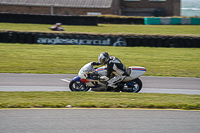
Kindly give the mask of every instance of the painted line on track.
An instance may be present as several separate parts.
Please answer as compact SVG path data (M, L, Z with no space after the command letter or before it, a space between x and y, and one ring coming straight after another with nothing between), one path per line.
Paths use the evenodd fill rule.
M62 81L70 83L70 81L66 79L61 79Z
M152 111L150 110L166 111L196 111L200 112L200 110L192 110L176 109L161 109L151 108L153 109L149 108L80 108L72 107L70 108L1 108L0 110L49 110L47 109L52 110L57 110L55 109L65 110L148 110Z

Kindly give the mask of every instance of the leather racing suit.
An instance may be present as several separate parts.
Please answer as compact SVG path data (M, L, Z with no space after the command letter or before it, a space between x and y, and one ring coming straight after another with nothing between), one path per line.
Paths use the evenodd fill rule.
M126 69L125 65L121 63L121 61L117 58L112 56L111 55L107 64L107 77L109 78L108 83L108 87L116 88L117 87L117 83L121 82L126 77L127 73L126 74ZM114 77L112 77L112 74L114 74Z

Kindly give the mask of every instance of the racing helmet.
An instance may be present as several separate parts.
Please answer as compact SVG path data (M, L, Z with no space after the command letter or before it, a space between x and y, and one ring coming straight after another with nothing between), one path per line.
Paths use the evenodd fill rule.
M106 52L104 52L100 54L98 58L100 64L102 65L106 64L109 60L109 54Z

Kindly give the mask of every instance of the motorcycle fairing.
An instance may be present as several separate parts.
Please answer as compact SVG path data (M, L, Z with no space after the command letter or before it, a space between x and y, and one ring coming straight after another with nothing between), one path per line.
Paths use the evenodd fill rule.
M133 67L135 68L131 68L131 70L144 71L146 72L146 68L142 67Z
M101 85L97 85L89 80L92 80L90 79L82 79L78 76L73 78L74 81L78 81L83 84L88 83L86 82L91 82L93 86L88 86L91 88L96 88L101 87Z
M73 80L76 81L81 81L81 79L78 75L77 77L74 77Z

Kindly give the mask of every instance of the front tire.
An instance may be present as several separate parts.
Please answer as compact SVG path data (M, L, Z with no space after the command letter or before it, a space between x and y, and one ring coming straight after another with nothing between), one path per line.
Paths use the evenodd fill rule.
M87 85L82 83L83 82L77 81L72 80L69 84L69 87L71 91L88 91L90 89Z
M124 91L127 92L137 93L141 90L143 85L141 80L138 78L137 78L133 80L128 82L124 85Z

